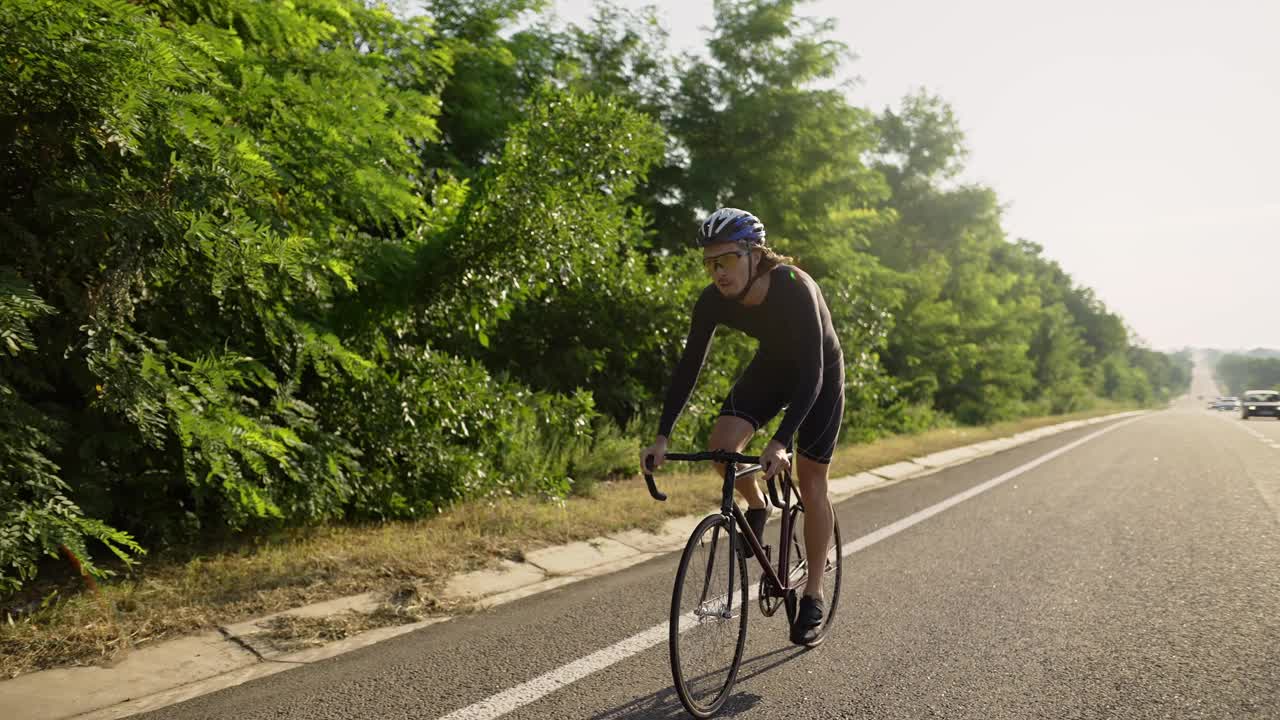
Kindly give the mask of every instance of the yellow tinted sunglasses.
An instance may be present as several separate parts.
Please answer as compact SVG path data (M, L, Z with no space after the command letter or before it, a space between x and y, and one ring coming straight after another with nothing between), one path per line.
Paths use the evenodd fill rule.
M742 258L749 253L745 250L737 250L711 257L704 257L703 264L706 271L709 275L714 275L718 269L722 269L727 273L732 273L735 269Z

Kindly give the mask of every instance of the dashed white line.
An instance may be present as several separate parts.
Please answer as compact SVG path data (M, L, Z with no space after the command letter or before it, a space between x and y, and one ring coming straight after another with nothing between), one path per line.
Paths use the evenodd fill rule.
M1232 426L1237 428L1259 440L1262 444L1274 449L1280 449L1280 443L1273 439L1268 435L1259 431L1252 427L1246 427L1242 421L1238 423L1229 418L1219 418L1224 422Z
M492 720L538 700L555 691L644 651L664 641L669 635L669 624L663 622L603 649L561 666L531 680L443 716L440 720ZM1141 415L1106 427L1054 450L1007 472L850 542L843 547L842 554L847 556L878 543L962 502L1023 474L1059 456L1118 428L1143 419ZM690 615L681 619L680 633L693 626ZM750 601L754 602L758 589L752 588Z

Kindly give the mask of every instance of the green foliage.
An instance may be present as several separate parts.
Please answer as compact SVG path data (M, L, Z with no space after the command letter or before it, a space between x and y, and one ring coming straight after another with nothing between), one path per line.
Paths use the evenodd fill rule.
M1276 357L1254 356L1229 353L1216 358L1215 373L1219 382L1226 387L1229 394L1237 396L1249 390L1280 388L1280 358Z
M599 480L616 475L631 475L634 471L637 448L648 427L639 432L622 432L617 425L606 418L599 418L592 433L590 446L581 447L568 468L572 483L572 494L582 496L591 496Z
M852 248L865 241L865 227L874 222L871 204L886 196L882 177L863 164L862 158L875 144L871 115L849 103L838 80L841 64L850 56L846 47L827 38L833 23L798 17L794 2L742 1L717 3L715 33L709 42L710 60L691 62L682 74L670 128L689 160L680 168L677 190L690 221L701 212L723 205L749 208L764 220L775 245L810 264L824 263L813 270L817 278L831 273L821 248ZM689 237L683 227L677 238Z
M425 281L431 290L424 302L428 312L440 320L439 333L457 342L468 337L487 347L490 332L524 303L545 300L556 278L564 284L581 275L594 278L610 258L626 250L625 240L632 231L624 202L660 149L655 127L638 114L594 97L562 93L546 88L533 99L524 120L512 130L502 154L480 183L480 190L471 194L457 226L451 231Z
M1091 399L1080 361L1085 349L1080 330L1072 321L1070 314L1063 305L1059 304L1044 309L1040 323L1030 347L1030 355L1036 360L1035 381L1038 387L1046 389L1042 394L1045 412L1055 414L1064 414L1086 409Z
M553 63L554 41L548 33L530 30L503 37L500 32L516 21L522 13L544 7L543 0L430 0L425 5L426 12L442 33L442 44L451 55L451 72L439 90L443 105L440 120L443 143L422 148L426 162L461 175L477 172L494 155L501 152L508 128L521 120L525 102L551 73L548 63Z
M488 366L510 374L528 385L568 394L581 387L591 392L600 410L619 424L661 401L671 370L683 346L683 335L676 329L686 327L692 303L705 284L697 266L687 257L655 259L653 271L636 252L621 252L603 256L591 271L552 280L541 302L527 303L515 311L483 355ZM541 359L536 364L522 361L532 356ZM599 277L610 277L609 283L599 283Z
M0 22L6 29L3 88L16 102L0 127L11 150L1 162L6 190L0 221L9 236L0 257L30 281L58 314L36 330L52 361L23 367L33 380L25 393L55 404L62 418L43 447L58 450L61 475L93 511L158 540L209 526L234 530L258 523L307 522L344 516L362 452L317 420L316 398L369 372L372 365L333 331L328 317L335 302L357 291L368 233L401 233L435 217L424 201L416 144L434 141L438 98L419 91L448 67L425 20L399 21L385 10L338 0L291 5L253 2L167 3L150 11L126 2L5 3Z
M85 517L79 506L68 497L70 489L58 475L60 469L49 456L58 450L53 436L58 423L24 400L17 386L31 379L15 361L21 354L37 350L30 324L38 318L55 313L12 268L0 267L0 338L5 342L0 348L0 592L15 590L35 576L40 556L56 557L63 547L81 561L83 570L100 578L111 573L94 562L87 546L94 539L128 565L144 552L129 534L115 529L98 520Z
M343 435L353 444L372 449L363 459L352 502L357 515L373 517L413 517L431 513L456 500L475 497L536 493L559 496L570 490L570 465L590 443L596 414L590 394L559 395L537 392L494 378L478 364L434 350L402 347L390 354L378 368L357 382L345 385L324 407L327 422L350 429Z

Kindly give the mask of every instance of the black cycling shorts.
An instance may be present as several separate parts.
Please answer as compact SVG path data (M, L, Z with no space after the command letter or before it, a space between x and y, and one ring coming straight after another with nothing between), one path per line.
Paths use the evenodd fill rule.
M798 427L795 440L797 453L811 460L825 465L830 463L837 441L844 409L844 370L842 357L826 365L823 372L822 387L810 410ZM755 430L770 422L774 416L783 409L791 395L791 388L777 381L787 374L775 364L769 363L757 355L750 363L722 404L720 415L739 417L750 422Z

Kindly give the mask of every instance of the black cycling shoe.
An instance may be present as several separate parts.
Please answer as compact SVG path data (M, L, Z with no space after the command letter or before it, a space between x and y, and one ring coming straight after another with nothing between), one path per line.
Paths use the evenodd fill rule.
M790 639L794 644L812 647L818 644L820 640L819 634L821 630L824 617L824 600L805 595L800 600L795 621L791 628Z
M766 507L764 508L749 508L745 513L745 518L748 525L763 548L764 545L764 527L770 515L770 509Z

